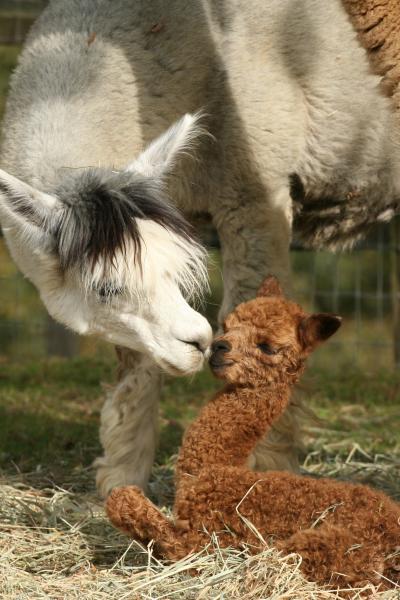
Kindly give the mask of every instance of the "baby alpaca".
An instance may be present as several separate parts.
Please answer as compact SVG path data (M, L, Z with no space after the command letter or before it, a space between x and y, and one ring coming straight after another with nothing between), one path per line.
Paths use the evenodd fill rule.
M107 500L107 513L114 525L144 544L154 539L154 548L159 555L170 560L177 560L207 544L211 532L218 533L220 546L240 547L245 541L256 553L264 545L246 522L250 521L264 538L286 553L297 552L302 556L302 570L309 579L342 587L363 585L370 582L386 587L400 583L400 506L380 492L365 486L301 476L286 472L251 472L246 463L255 446L288 405L292 388L303 371L306 358L317 345L331 336L340 327L340 317L328 314L308 315L296 304L285 299L275 278L269 276L262 286L256 299L239 305L226 319L223 334L214 341L210 365L215 375L226 382L225 387L206 405L186 432L176 467L176 496L173 521L168 520L136 487L115 488Z

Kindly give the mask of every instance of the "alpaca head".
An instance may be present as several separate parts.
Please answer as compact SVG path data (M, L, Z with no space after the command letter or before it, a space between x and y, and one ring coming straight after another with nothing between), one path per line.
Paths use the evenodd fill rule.
M286 299L276 278L271 276L265 280L258 293L256 299L240 304L224 321L224 334L216 338L212 345L212 352L210 360L210 366L216 376L230 383L244 385L258 385L268 383L294 383L301 372L306 358L317 345L327 339L340 327L341 319L338 315L322 313L307 315L300 306Z
M198 294L207 284L204 250L194 239L189 226L180 214L165 198L163 180L179 152L187 147L196 132L196 118L188 114L146 149L139 158L122 171L97 168L66 170L60 176L57 186L45 193L0 170L0 218L4 233L14 259L24 274L35 284L48 311L54 318L80 334L96 335L110 342L148 354L165 370L174 374L193 372L201 368L211 340L211 329L206 320L188 304L189 297Z

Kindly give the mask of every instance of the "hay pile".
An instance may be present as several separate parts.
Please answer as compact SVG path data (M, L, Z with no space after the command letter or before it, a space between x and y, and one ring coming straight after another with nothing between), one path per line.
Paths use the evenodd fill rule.
M92 481L92 474L86 471L79 474L63 489L57 487L41 473L3 477L0 481L0 595L2 600L83 599L87 600L182 599L248 600L253 599L318 600L340 598L341 594L332 593L304 580L299 570L300 560L298 556L283 557L275 550L268 547L258 556L250 556L247 551L221 550L216 539L210 539L210 546L201 553L173 565L163 565L149 553L115 531L105 519L103 508L93 492L87 493ZM384 483L394 496L400 497L400 464L387 457L359 460L363 454L356 448L347 461L321 455L325 462L320 462L315 454L308 458L308 466L316 475L328 472L380 484ZM152 486L152 495L163 499L171 496L171 465L156 469ZM381 593L371 588L372 598L399 600L400 593L392 592ZM356 599L362 597L362 590L354 590L348 597Z

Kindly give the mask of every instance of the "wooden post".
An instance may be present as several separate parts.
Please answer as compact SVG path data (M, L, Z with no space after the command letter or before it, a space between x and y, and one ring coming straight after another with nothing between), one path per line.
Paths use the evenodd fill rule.
M48 315L46 315L46 330L45 335L47 355L52 356L56 356L69 358L75 356L79 353L79 339L77 335L68 330L63 326L55 321Z
M396 217L392 222L391 227L391 239L392 253L391 277L392 299L393 321L393 337L394 359L394 363L397 368L400 368L400 217Z

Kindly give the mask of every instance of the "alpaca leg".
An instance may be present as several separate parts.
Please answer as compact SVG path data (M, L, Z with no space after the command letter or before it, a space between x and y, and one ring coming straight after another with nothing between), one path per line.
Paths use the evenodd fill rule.
M285 186L274 194L274 199L268 204L265 199L255 202L244 203L239 206L232 205L226 206L221 200L221 205L216 209L212 210L213 221L216 226L221 245L224 288L224 294L219 316L220 323L230 311L240 303L253 298L260 284L268 274L275 274L287 290L289 286L290 266L289 250L291 239L292 211L292 202L290 197L289 188Z
M157 436L158 407L161 379L159 371L151 360L143 355L124 349L118 349L117 353L120 361L119 382L109 394L104 405L101 416L100 438L104 451L104 456L96 460L97 474L96 480L99 493L104 497L116 486L135 484L144 488L147 484L154 459Z
M299 472L299 466L298 453L303 447L301 436L301 423L311 411L305 408L298 391L294 390L292 397L291 402L286 410L273 425L272 428L266 437L258 443L249 459L248 466L252 469L259 471L274 470L282 470L295 472Z
M265 198L261 201L244 203L240 206L231 205L231 210L221 203L221 208L212 215L221 241L224 287L224 297L220 312L220 321L239 303L253 297L263 279L271 273L277 276L287 289L289 285L290 266L289 249L291 238L292 202L287 184L272 193L269 203ZM265 440L258 445L254 454L250 457L249 466L257 470L273 469L295 471L299 471L298 449L301 445L299 427L299 402L297 406L291 405L273 427Z
M380 576L384 571L384 553L382 549L369 544L347 529L323 523L320 527L297 532L288 539L277 543L278 548L287 554L298 553L302 558L301 568L306 577L310 580L322 583L330 581L333 586L343 588L349 586L353 587L364 586L370 582L376 585L383 582Z
M106 506L107 514L113 525L139 542L147 546L153 539L157 553L170 560L178 560L187 555L190 551L189 545L185 544L185 534L165 517L157 508L143 493L140 489L134 486L114 488L107 499Z

